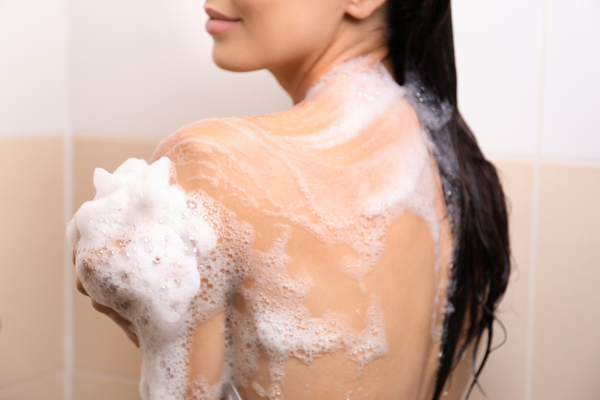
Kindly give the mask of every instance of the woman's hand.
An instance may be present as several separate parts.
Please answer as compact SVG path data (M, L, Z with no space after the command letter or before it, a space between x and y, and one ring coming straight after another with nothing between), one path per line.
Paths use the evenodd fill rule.
M139 348L139 343L137 335L133 332L131 330L132 323L128 320L124 318L113 309L109 307L103 305L92 299L91 298L92 307L96 310L108 316L112 320L120 327L121 327L131 341ZM89 297L79 277L76 277L76 286L78 291L83 294ZM76 265L77 245L73 252L73 264Z

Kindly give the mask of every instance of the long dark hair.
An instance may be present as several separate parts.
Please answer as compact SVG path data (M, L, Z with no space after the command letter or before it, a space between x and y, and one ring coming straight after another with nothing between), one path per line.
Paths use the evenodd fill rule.
M485 340L485 353L481 363L476 364L476 350L473 356L473 389L490 353L496 308L506 289L510 270L510 251L507 214L504 194L495 169L483 156L472 133L460 114L457 105L457 86L450 0L388 0L386 5L388 14L388 37L389 55L397 82L408 87L416 85L417 107L424 107L439 114L443 111L449 115L438 124L424 123L430 137L440 173L454 238L454 249L450 284L444 321L440 357L433 400L439 399L449 375L469 346L473 344L478 348L481 341Z

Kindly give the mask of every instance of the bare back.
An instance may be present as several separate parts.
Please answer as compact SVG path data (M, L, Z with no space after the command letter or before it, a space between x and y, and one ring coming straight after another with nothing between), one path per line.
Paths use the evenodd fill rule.
M430 399L436 375L452 241L436 165L416 113L382 65L359 58L337 69L311 90L305 102L282 114L239 119L205 121L186 127L163 142L154 157L168 156L176 165L177 183L189 193L201 192L209 200L203 204L215 215L220 231L216 253L198 268L219 269L228 276L225 306L209 319L200 321L191 340L189 398L208 393L206 388L228 380L235 383L243 399ZM202 280L199 307L218 283L211 281L210 274ZM448 398L459 398L466 382L464 376L456 379Z

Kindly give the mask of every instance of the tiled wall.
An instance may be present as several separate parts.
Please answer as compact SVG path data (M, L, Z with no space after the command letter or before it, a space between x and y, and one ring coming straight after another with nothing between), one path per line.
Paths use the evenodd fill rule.
M13 136L34 136L63 134L65 130L67 91L66 92L67 74L67 0L1 0L0 5L0 137Z
M276 112L291 104L269 73L234 74L218 70L210 60L210 39L203 31L202 3L195 0L85 0L2 0L0 8L0 399L137 400L140 353L110 320L92 309L87 298L73 290L69 251L63 248L64 223L74 209L94 195L91 177L95 166L111 171L128 157L149 158L159 139L180 126L201 118ZM595 306L600 300L596 285L600 264L594 250L600 247L600 119L595 117L600 83L600 25L594 22L600 11L600 2L593 0L507 0L500 2L454 0L453 7L461 109L485 151L499 168L511 206L511 231L515 268L499 317L508 332L507 342L493 354L480 381L490 400L538 400L595 399L599 398L600 319ZM502 330L496 329L496 342L503 341ZM484 400L484 396L476 390L471 399Z
M25 393L46 393L48 400L62 400L63 352L63 302L64 240L62 175L63 157L61 136L42 138L14 139L0 139L0 262L0 399L34 399Z
M490 399L596 399L600 393L600 385L595 377L598 371L600 320L595 304L600 301L600 295L594 286L600 272L600 263L594 252L600 245L600 236L597 231L600 220L600 162L541 161L537 178L534 163L497 160L497 164L503 173L508 195L512 203L511 230L516 270L508 293L501 307L499 318L507 329L507 342L494 353L483 375L482 384ZM497 329L497 343L504 338L501 331ZM475 391L474 399L485 399L481 393Z
M494 353L482 377L482 385L490 400L595 399L600 397L600 382L594 377L599 370L600 314L595 308L600 296L594 285L600 266L595 250L600 244L598 203L600 199L600 122L594 111L598 104L600 57L600 25L593 20L600 10L600 3L593 0L533 0L525 2L514 0L493 3L474 0L456 0L453 5L459 77L459 97L464 114L476 133L485 151L492 157L503 172L505 187L512 203L511 232L516 270L499 316L508 333L507 342ZM497 329L496 344L503 339L501 329ZM475 391L474 400L486 398L481 392Z
M2 0L0 4L0 356L0 400L24 400L37 399L64 400L65 362L64 251L64 207L65 203L63 174L66 109L66 0Z
M599 165L573 164L564 164L544 162L541 167L539 203L539 222L537 234L537 260L535 298L535 317L533 329L533 399L563 398L596 399L600 394L600 384L597 379L600 363L600 347L597 343L600 336L600 315L596 306L600 301L600 292L596 284L600 276L600 262L596 252L600 245L600 235L597 230L600 219L600 170Z
M596 73L600 68L600 27L595 18L600 11L600 2L593 0L505 0L501 2L488 2L477 0L454 0L453 7L457 62L459 77L459 101L466 118L479 136L482 146L488 153L513 156L537 156L599 160L600 156L600 120L594 117L598 103L597 94L600 87L600 75Z

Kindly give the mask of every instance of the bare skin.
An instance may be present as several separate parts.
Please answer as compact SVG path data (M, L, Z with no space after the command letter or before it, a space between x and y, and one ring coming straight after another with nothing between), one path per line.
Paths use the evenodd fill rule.
M437 287L445 287L449 271L451 234L446 220L442 222L442 253L444 257L440 276L435 276L435 257L431 232L423 220L407 212L392 226L388 234L385 252L376 270L368 275L364 281L370 293L376 293L381 299L390 349L389 355L378 359L368 365L362 375L358 376L355 364L341 351L333 355L326 355L308 366L293 358L285 364L285 377L282 382L285 398L344 399L348 393L353 393L352 398L385 398L427 399L431 397L438 361L439 343L431 338L431 316L434 311ZM294 232L286 252L294 262L288 268L293 275L308 275L316 285L304 305L317 317L329 309L350 316L355 330L365 328L360 314L364 313L368 304L356 281L344 279L337 268L330 267L339 263L340 255L335 248L329 248L307 233L300 230ZM331 98L308 100L286 112L266 117L244 118L242 123L286 136L307 135L319 130L335 112L331 107ZM154 160L166 155L175 161L184 154L198 160L206 157L215 158L214 150L210 156L194 144L194 138L218 137L233 147L243 151L257 162L267 163L271 158L263 153L252 154L253 149L234 135L223 133L228 129L217 121L192 125L169 138L156 151ZM226 191L209 187L207 183L195 179L199 172L194 165L183 166L177 169L178 182L190 192L199 186L212 197L221 199L226 207L236 213L238 219L250 222L254 229L264 235L253 246L264 252L275 240L273 221L259 212L230 200L232 196ZM194 335L191 363L202 376L210 375L218 379L222 358L206 358L207 338L222 330L222 325L213 322L213 328L203 327ZM418 121L410 109L403 109L407 114L401 125L386 126L386 121L378 122L387 128L385 133L376 128L382 137L393 137L393 131L419 131ZM463 376L454 376L452 388L445 398L460 398L469 375ZM269 383L268 362L266 357L254 379L266 387ZM273 196L290 196L285 181L290 179L284 173L278 180ZM440 184L437 182L436 205L440 216L446 215ZM261 399L252 388L238 387L244 399ZM361 143L356 143L356 149L343 149L360 157L370 156ZM333 153L330 157L349 163L354 161L341 154ZM243 177L234 174L227 178L242 184ZM308 128L302 121L317 121Z
M281 384L286 399L330 399L363 398L428 400L432 395L438 361L439 342L431 336L431 315L442 312L438 289L447 285L452 240L439 180L437 176L435 203L441 222L441 244L442 266L438 275L434 274L436 261L433 237L425 221L407 211L389 229L383 255L377 268L364 279L368 292L378 294L385 317L389 354L368 364L362 374L357 373L356 364L341 351L323 356L308 366L293 357L285 362L285 375ZM230 70L241 71L268 68L297 104L322 76L346 61L365 54L373 64L386 61L384 0L207 0L206 7L240 20L233 28L215 36L214 58L217 65ZM285 253L293 260L288 269L292 276L310 276L315 285L304 305L312 315L321 316L329 309L347 315L352 328L364 329L363 316L368 305L357 281L343 277L337 268L331 268L340 258L344 250L325 245L308 232L295 228ZM230 129L227 120L192 124L166 139L155 152L153 161L165 155L175 162L183 157L200 161L207 159L219 161L219 152L197 144L217 139L232 151L242 152L257 165L264 164L265 169L277 170L277 161L264 152L263 148L245 142ZM325 96L303 102L290 110L279 114L235 120L247 128L267 131L274 135L299 137L316 133L334 119L339 100ZM199 178L199 163L181 163L177 164L177 183L189 191L201 189L235 213L238 220L248 222L259 235L252 246L258 251L265 251L277 240L273 219L241 203L224 186L215 187ZM222 313L195 328L190 355L190 383L201 377L211 385L219 382L224 364L224 331L225 317ZM383 145L394 140L394 131L415 134L421 130L416 116L406 102L392 106L402 118L382 118L367 129L374 135L380 135ZM330 161L352 164L372 155L363 143L354 143L353 147L329 154ZM468 362L461 362L453 376L444 399L460 399L469 378ZM269 195L284 199L288 196L295 196L291 177L283 170L274 183L262 182L262 187L270 187ZM114 311L92 300L93 307L108 316L124 329L130 339L137 345L137 337L127 328L132 324ZM264 354L259 369L253 379L265 387L269 385L268 356ZM226 178L234 185L247 186L246 177L231 170ZM263 398L249 386L237 387L245 400ZM235 308L241 312L245 311L243 284L235 298ZM77 288L86 295L85 290L78 280Z

